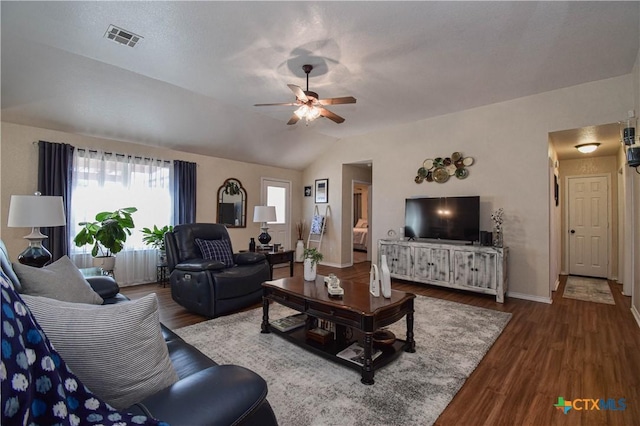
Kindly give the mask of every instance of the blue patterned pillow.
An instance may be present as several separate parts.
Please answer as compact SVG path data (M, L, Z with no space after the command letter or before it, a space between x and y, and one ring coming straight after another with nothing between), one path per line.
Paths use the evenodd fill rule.
M0 365L1 399L1 413L0 424L59 425L169 425L141 415L135 415L116 410L85 387L77 376L73 374L59 354L53 347L24 302L15 290L3 271L0 271L2 322L1 358Z
M225 264L226 267L230 267L234 266L233 254L228 240L224 239L216 240L205 240L197 238L195 240L201 251L203 259L217 260Z

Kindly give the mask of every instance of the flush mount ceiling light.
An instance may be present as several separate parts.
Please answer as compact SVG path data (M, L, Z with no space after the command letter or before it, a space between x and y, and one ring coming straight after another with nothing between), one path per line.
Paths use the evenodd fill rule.
M134 47L143 37L135 34L131 32L115 26L114 25L110 25L104 35L104 37L117 43L131 47Z
M601 143L586 143L584 144L576 145L575 148L582 153L589 153L593 152L597 149L600 144Z

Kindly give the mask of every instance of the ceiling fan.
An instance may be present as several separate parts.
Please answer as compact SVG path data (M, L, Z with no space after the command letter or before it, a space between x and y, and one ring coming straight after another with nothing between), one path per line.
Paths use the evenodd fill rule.
M296 101L289 103L280 103L256 104L253 106L299 106L287 123L289 126L297 123L300 119L305 118L307 122L312 121L319 117L325 117L339 124L345 121L345 119L323 107L329 105L347 104L356 103L356 99L350 96L334 98L320 99L317 93L309 90L309 74L313 68L313 65L306 64L301 67L306 74L307 82L307 90L303 91L299 86L292 84L287 85L296 96Z

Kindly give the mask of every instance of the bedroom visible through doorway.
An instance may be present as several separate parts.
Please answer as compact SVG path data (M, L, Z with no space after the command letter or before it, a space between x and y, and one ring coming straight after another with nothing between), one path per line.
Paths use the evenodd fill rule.
M368 253L370 241L369 235L369 184L359 183L354 183L353 188L353 263L360 263L368 260Z

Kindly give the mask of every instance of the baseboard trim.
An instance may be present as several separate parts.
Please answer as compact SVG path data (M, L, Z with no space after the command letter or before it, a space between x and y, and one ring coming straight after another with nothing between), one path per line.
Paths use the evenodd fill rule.
M318 264L325 266L331 267L340 268L340 269L349 267L354 265L349 263L343 264L336 263L330 262L321 262Z
M552 291L557 291L560 284L560 283L559 279L557 279L554 286L554 290Z
M548 297L535 296L531 295L513 292L508 291L507 293L507 297L511 297L513 298L526 300L541 303L552 304L552 299Z
M632 305L631 310L632 313L634 317L639 328L640 328L640 314L634 305Z

